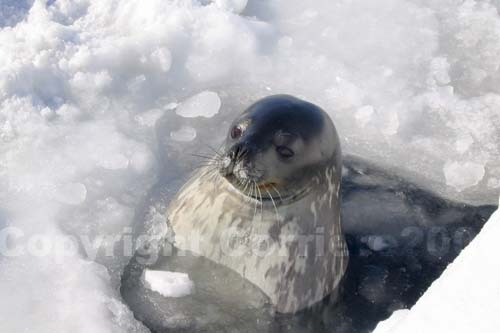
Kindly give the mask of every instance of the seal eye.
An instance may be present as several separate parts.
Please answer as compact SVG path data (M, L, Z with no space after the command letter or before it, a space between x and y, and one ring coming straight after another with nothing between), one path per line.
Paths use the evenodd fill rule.
M282 146L280 146L276 148L277 151L280 156L287 159L292 157L294 156L294 152L290 148Z
M242 129L238 126L234 126L231 131L231 138L233 139L237 139L237 138L241 137L242 133Z

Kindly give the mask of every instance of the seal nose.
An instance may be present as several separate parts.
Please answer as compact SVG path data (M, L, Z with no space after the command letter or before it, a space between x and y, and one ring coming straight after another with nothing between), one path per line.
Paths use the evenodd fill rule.
M244 144L242 143L237 143L231 148L228 154L228 155L233 163L235 163L240 160L247 154L247 150Z
M223 159L221 171L223 175L228 175L232 174L234 170L237 165L244 166L250 166L250 156L252 151L253 151L251 147L248 143L244 142L238 142L230 148L226 154L225 158Z

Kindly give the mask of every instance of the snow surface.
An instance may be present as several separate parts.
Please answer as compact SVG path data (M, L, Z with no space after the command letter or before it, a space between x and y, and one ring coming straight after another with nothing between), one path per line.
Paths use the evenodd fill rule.
M231 119L257 98L274 93L290 93L317 103L330 113L340 132L344 152L358 154L400 171L440 194L474 203L496 203L500 186L500 1L362 0L251 0L247 1L173 0L45 0L27 1L0 0L0 242L3 255L0 259L0 331L73 332L145 331L119 299L119 277L134 247L129 246L137 226L143 223L138 214L152 186L165 177L163 171L173 149L185 150L183 144L199 147L208 140L220 142ZM172 128L156 132L161 119ZM153 221L165 221L160 212L155 212ZM181 178L181 170L167 169Z
M179 272L157 271L146 269L143 273L143 280L147 288L148 288L159 293L165 297L183 297L191 294L194 288L194 284L189 278L188 274Z
M500 243L497 239L500 235L500 209L488 221L480 233L459 256L432 285L411 310L398 310L387 320L379 324L374 332L379 333L403 332L407 333L420 332L498 332L500 328L500 319L498 315L500 311L500 266L497 254L500 253Z

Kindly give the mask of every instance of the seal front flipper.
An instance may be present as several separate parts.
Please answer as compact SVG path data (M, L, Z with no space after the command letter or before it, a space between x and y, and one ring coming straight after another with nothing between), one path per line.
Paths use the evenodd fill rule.
M122 284L122 295L130 307L134 309L135 316L151 329L162 332L166 330L173 331L224 331L228 326L238 331L253 331L257 327L267 328L272 319L269 299L256 287L228 268L217 264L206 258L198 256L174 248L170 255L163 256L153 265L147 266L139 264L130 266L137 271L133 274L129 274ZM188 274L189 278L194 283L194 288L191 294L183 297L165 297L149 289L143 281L142 273L145 268L156 271L180 272Z

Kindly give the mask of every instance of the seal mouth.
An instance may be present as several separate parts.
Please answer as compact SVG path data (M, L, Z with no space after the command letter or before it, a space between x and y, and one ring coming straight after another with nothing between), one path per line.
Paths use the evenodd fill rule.
M289 203L301 198L310 191L311 187L306 184L306 186L299 188L295 186L287 186L288 181L271 178L266 177L266 170L258 166L249 156L249 150L242 146L237 146L232 151L222 156L218 163L219 174L229 182L236 191L246 197L259 202L272 202L272 205Z
M274 182L267 182L258 184L257 185L260 190L274 190L278 185L279 187L278 183Z
M275 204L285 204L293 202L303 197L310 191L310 187L306 186L299 190L290 191L283 187L281 183L274 181L257 182L257 181L249 179L241 179L232 173L224 176L224 177L238 192L247 197L260 202L269 202Z

